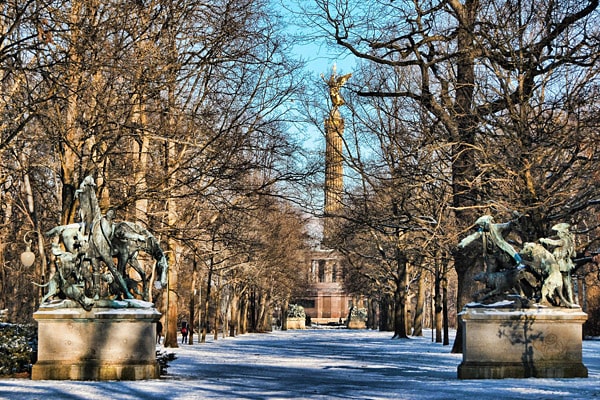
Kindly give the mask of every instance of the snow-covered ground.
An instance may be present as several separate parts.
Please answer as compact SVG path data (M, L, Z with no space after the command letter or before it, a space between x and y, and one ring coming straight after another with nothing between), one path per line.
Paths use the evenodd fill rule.
M362 330L327 330L310 329L302 331L277 331L266 334L250 334L192 345L182 345L177 349L165 349L176 354L178 359L171 361L167 376L157 380L88 382L64 381L32 381L24 379L0 379L0 399L209 399L213 398L242 399L467 399L475 400L498 399L587 399L600 397L600 340L586 340L583 344L583 360L589 371L589 378L566 379L457 380L457 368L463 356L450 353L450 346L433 343L429 331L423 337L406 340L390 340L391 333Z

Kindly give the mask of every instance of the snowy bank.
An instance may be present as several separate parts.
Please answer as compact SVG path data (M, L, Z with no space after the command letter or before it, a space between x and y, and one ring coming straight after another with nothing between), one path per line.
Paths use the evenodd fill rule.
M76 382L72 381L34 381L19 379L0 380L0 399L37 399L44 398L67 399L207 399L216 398L239 399L337 399L454 399L475 398L479 400L504 398L517 399L585 399L600 397L600 340L586 340L583 344L583 360L589 371L589 378L561 379L457 380L457 370L463 356L450 353L450 347L431 342L430 331L423 337L406 340L391 340L391 333L362 330L307 330L301 331L278 331L267 334L250 334L165 350L176 353L178 358L170 364L167 376L161 379L145 381Z

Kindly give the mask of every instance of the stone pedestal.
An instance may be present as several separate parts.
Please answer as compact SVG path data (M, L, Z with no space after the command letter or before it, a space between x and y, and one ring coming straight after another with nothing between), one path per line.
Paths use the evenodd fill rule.
M156 357L156 323L162 314L152 307L130 308L132 303L119 302L121 308L105 307L94 308L88 312L79 307L66 307L62 308L42 307L33 315L38 324L38 360L32 369L32 380L135 380L159 378L159 367Z
M364 320L356 319L351 319L348 323L347 325L348 329L366 329L366 323Z
M463 360L458 369L458 379L488 379L511 378L565 378L588 377L588 372L582 361L582 326L588 316L579 309L554 308L519 309L467 308L461 313L463 332Z
M287 318L286 322L286 326L288 330L298 330L305 329L305 318L303 317L301 318Z

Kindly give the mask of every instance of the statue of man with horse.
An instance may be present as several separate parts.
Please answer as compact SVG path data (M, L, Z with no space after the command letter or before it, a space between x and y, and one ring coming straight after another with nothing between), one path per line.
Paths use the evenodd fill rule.
M117 298L133 299L136 295L145 301L150 301L148 283L154 277L157 289L166 285L168 265L166 257L157 240L149 231L137 224L125 221L114 222L114 210L109 210L104 216L101 212L95 192L96 186L92 177L88 176L84 179L76 193L79 204L79 223L58 226L47 232L46 236L57 238L64 249L57 253L72 260L69 271L62 271L63 263L57 263L57 273L62 277L68 272L71 279L67 287L65 279L54 280L59 290L54 289L52 294L72 299L88 308L96 301L102 298ZM155 263L152 273L148 276L138 259L138 251L143 251L152 257ZM131 278L128 272L128 266L137 272L140 281ZM50 301L50 296L46 295L43 301ZM82 287L82 290L73 290L77 286ZM73 277L78 277L78 282L73 282ZM143 287L141 293L137 286ZM76 267L76 271L73 270L73 263ZM102 290L105 285L108 290Z

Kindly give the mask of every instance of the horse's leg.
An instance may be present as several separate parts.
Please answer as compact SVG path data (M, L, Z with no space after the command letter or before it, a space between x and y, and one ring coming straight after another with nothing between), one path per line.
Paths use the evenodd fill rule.
M100 279L99 266L97 258L93 257L90 260L92 268L91 279L91 296L94 300L98 300L100 297Z
M142 297L144 301L149 301L149 294L147 281L145 272L143 268L135 257L130 258L130 264L139 275L141 279L142 283Z
M124 279L128 277L127 270L127 266L128 260L127 255L120 252L119 251L117 258L117 269L121 275Z
M127 285L123 276L117 269L111 257L105 255L102 251L101 257L116 280L118 285L120 286L121 290L126 298L131 299L135 297L130 293Z

